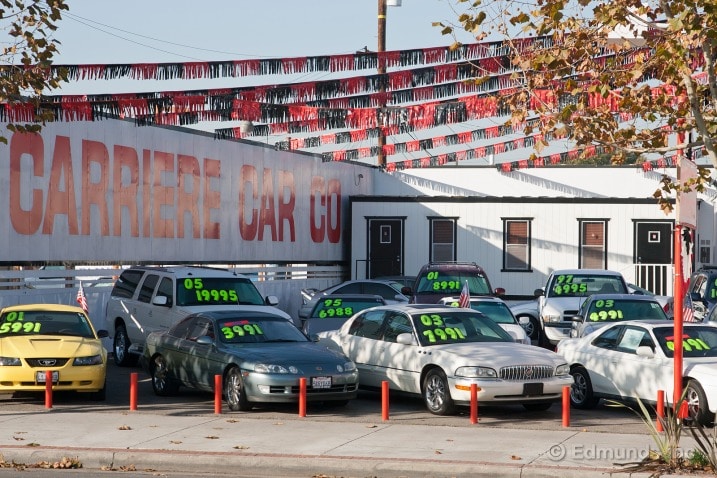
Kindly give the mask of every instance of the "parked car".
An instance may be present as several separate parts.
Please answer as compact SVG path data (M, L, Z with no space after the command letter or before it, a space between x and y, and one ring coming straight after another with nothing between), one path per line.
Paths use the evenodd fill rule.
M572 325L571 317L577 315L579 309L586 298L595 293L628 293L627 284L620 272L600 269L564 269L552 272L547 279L546 286L535 290L535 295L538 299L538 306L541 330L540 337L540 345L551 348L561 340L570 336Z
M320 333L320 344L325 343L344 352L358 366L360 386L379 389L386 380L391 389L422 396L424 402L430 412L437 415L453 414L456 405L469 405L471 384L478 386L478 401L482 404L522 404L527 410L545 410L561 397L563 387L572 383L567 365L563 359L552 351L516 343L511 336L485 315L475 310L431 304L398 304L381 306L365 310L353 316L339 330Z
M570 365L570 372L575 379L570 394L572 405L577 408L592 408L603 398L629 402L639 399L645 403L655 404L658 390L663 390L668 400L673 396L674 384L674 324L672 320L660 321L633 321L610 324L583 337L563 340L558 345L557 350ZM703 425L711 425L717 408L717 327L694 323L683 323L683 372L689 415Z
M303 303L298 312L299 319L302 320L308 317L317 300L327 295L344 294L352 294L377 295L383 298L387 304L404 303L408 302L409 298L401 292L403 284L393 280L369 279L363 280L351 280L343 282L320 291L305 289L302 290L302 299Z
M166 331L154 332L148 336L141 366L150 374L154 391L159 396L176 394L180 385L206 391L213 391L215 376L222 375L224 397L230 410L249 410L259 403L298 401L300 381L302 377L307 379L306 401L320 401L344 404L356 397L358 388L358 375L355 364L342 353L329 349L310 340L293 324L278 314L234 309L224 309L191 314Z
M302 331L309 337L320 332L338 329L349 318L360 311L368 308L386 304L386 302L381 296L362 294L333 294L322 296L320 300L315 301L315 305L307 317L302 320Z
M278 300L275 296L263 297L254 284L248 277L223 269L207 267L175 266L163 267L136 266L123 271L115 283L106 306L106 324L113 326L113 354L115 363L119 366L133 365L142 354L147 335L151 332L165 330L191 313L230 308L259 312L270 311L292 321L291 316L277 308Z
M577 314L571 318L572 324L571 337L582 337L601 327L614 322L633 320L667 320L668 318L661 305L653 296L626 294L593 294L585 300Z
M519 322L508 306L502 299L494 297L470 297L470 308L481 312L492 320L512 336L516 342L531 345L531 340L524 329L524 325L528 323L528 319L524 319L522 324ZM459 297L447 297L440 300L439 304L455 307L459 307Z
M684 300L684 308L688 310L693 316L693 320L699 322L710 316L712 312L717 304L717 265L711 265L702 267L691 274Z
M674 314L674 298L671 296L659 295L654 293L649 290L636 285L631 283L627 284L629 293L639 295L644 295L654 297L660 304L668 318L673 318Z
M3 308L0 315L0 393L23 392L44 392L46 388L46 372L50 371L54 391L73 391L85 394L92 400L105 400L106 394L105 389L108 351L103 347L101 339L108 336L107 330L95 330L87 314L81 307L56 304L26 304Z
M420 303L437 304L444 296L458 296L467 281L471 296L500 296L505 294L505 290L501 288L493 289L487 275L482 267L473 262L431 262L421 267L413 287L404 289L404 293L411 296L411 303Z

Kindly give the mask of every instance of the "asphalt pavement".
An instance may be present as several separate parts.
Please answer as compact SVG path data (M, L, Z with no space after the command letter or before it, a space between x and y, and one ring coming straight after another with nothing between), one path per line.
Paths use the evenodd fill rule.
M251 413L234 413L226 411L189 416L180 412L159 414L139 408L122 411L68 411L40 405L33 411L0 411L0 452L4 461L25 464L62 461L63 457L77 459L86 470L142 470L162 472L194 472L217 476L236 474L236 469L254 476L289 477L395 478L442 477L564 477L651 476L647 471L630 472L625 464L642 460L655 445L646 428L644 434L603 433L570 426L555 430L528 430L491 427L478 422L467 427L404 424L379 416L375 422L314 421L309 413L285 419L251 417ZM686 436L680 443L686 453L694 444Z

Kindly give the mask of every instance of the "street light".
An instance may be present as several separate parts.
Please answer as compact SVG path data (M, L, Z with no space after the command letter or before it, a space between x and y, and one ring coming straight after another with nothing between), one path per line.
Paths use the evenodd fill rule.
M378 65L378 75L386 75L386 67L384 62L381 57L381 53L386 51L386 18L387 6L401 6L401 0L378 0L378 45L377 50L379 58ZM386 143L386 138L381 123L378 126L378 166L381 167L385 166L386 162L385 154L383 150ZM385 96L386 88L386 84L382 77L379 81L379 97L381 102L380 106L382 110L386 108Z

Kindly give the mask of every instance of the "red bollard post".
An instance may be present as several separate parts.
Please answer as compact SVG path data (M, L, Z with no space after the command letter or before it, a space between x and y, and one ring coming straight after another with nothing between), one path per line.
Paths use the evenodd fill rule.
M306 378L302 377L299 381L300 386L299 401L299 417L306 417Z
M51 409L53 405L52 388L52 373L49 369L45 373L45 381L46 385L45 390L45 408Z
M382 421L389 421L389 385L388 381L382 381Z
M222 414L222 375L216 374L214 378L214 414Z
M689 417L688 403L686 401L682 401L678 412L678 418L683 419L685 419Z
M477 390L477 384L471 384L470 389L470 423L475 425L478 421L478 413Z
M562 427L570 427L570 392L571 386L564 386L562 396Z
M130 374L130 410L137 410L137 393L138 373L134 372Z
M660 432L664 431L662 419L664 419L665 415L665 394L664 390L658 390L657 395L657 407L656 411L657 415L656 426L656 431Z

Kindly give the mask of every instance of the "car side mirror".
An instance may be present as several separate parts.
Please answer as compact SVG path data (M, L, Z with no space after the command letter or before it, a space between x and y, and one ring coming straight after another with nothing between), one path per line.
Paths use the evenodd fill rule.
M102 338L104 338L109 337L109 333L108 330L102 329L96 331L97 337L101 339Z
M264 301L266 305L275 306L279 305L279 301L277 297L272 295L268 295L270 296L266 296L265 301Z
M639 356L648 358L652 358L656 355L655 354L652 348L648 346L638 346L636 350L636 354Z
M170 306L168 297L163 295L157 295L152 301L153 305L169 307Z
M500 287L497 287L494 292L495 296L501 296L505 295L506 292L504 288Z
M415 345L416 343L413 337L413 333L400 333L396 338L396 342L400 344L407 345Z
M526 326L530 324L530 320L529 317L525 316L522 316L518 318L518 321L521 326Z
M543 288L539 288L534 290L534 296L537 297L543 296L545 295L545 291Z
M401 294L402 294L408 297L409 296L413 295L412 288L408 286L403 286L401 289Z
M196 339L196 343L202 345L211 345L213 342L212 338L208 336L204 335L205 336L201 336Z

